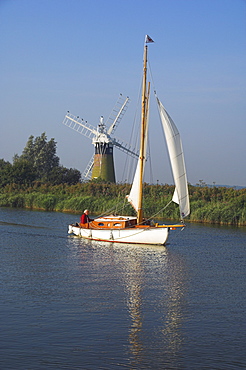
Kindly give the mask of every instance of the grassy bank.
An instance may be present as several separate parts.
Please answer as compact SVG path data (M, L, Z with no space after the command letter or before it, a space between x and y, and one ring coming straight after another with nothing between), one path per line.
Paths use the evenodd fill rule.
M1 189L0 196L0 207L8 207L38 209L48 211L55 211L77 213L81 213L86 208L90 209L90 212L94 214L101 214L106 212L125 213L125 214L134 215L134 211L126 200L125 195L130 193L130 184L106 184L89 182L70 186L66 185L48 186L50 185L36 183L34 186L26 188L12 184ZM191 215L186 219L195 222L201 222L234 225L246 225L246 188L238 190L233 188L219 187L193 186L189 186L190 199L191 203ZM165 208L166 204L171 200L174 187L169 185L151 185L145 184L144 188L145 198L144 204L145 216L149 217L156 214L157 210L163 210L155 217L173 220L179 220L179 211L177 205L172 203L169 207Z

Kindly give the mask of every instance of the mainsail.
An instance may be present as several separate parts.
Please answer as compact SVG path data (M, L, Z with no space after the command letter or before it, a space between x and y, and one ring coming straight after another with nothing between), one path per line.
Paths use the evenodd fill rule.
M139 203L139 190L141 185L140 183L141 179L140 172L140 159L139 157L136 170L130 193L127 197L128 200L132 206L136 211L138 211ZM146 129L144 140L144 151L143 156L145 160L144 159L143 166L143 175L144 173L145 166L146 160L147 145L148 137L148 129L149 115L147 110Z
M162 122L164 132L167 144L170 159L175 185L175 189L172 200L179 205L181 218L188 216L190 212L189 198L185 165L182 144L179 133L175 124L158 98L156 96L158 105L160 117Z

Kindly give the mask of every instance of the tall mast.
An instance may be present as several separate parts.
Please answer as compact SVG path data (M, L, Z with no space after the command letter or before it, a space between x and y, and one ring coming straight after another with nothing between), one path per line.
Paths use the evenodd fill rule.
M140 152L139 156L140 162L140 177L139 196L138 200L137 221L138 223L142 223L143 219L143 211L142 207L143 199L143 172L145 157L145 151L144 144L145 146L146 125L147 121L148 99L149 91L147 95L146 96L147 84L147 57L148 47L145 43L144 50L143 73L142 96L142 104L141 125L140 148Z

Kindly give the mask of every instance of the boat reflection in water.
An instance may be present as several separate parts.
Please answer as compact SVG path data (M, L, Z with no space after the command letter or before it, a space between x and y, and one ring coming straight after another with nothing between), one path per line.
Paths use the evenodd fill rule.
M101 274L98 279L105 279L105 282L99 281L101 288L104 283L109 284L105 290L110 292L108 297L104 296L104 300L113 299L112 305L117 305L117 315L121 325L117 328L122 331L122 339L126 329L128 332L128 344L123 341L122 346L126 351L126 356L132 369L152 363L156 366L171 366L168 368L174 368L180 364L180 356L183 340L182 328L183 320L183 312L185 301L185 269L182 261L165 246L156 246L145 245L139 246L127 245L103 243L92 241L86 241L72 236L70 241L74 241L79 249L83 250L83 257L88 250L92 253L93 263ZM124 314L126 308L129 315L127 319ZM105 277L105 271L110 275Z
M163 366L168 363L173 366L177 365L183 339L181 330L182 326L182 312L184 293L182 267L180 261L175 260L172 255L166 247L155 247L147 245L140 247L129 247L126 253L128 258L122 258L122 247L118 248L119 256L119 264L121 259L123 262L122 274L125 285L125 289L127 296L127 304L131 321L131 326L129 330L129 341L132 358L132 368L145 363L145 356L149 357L153 356L153 363L160 362Z

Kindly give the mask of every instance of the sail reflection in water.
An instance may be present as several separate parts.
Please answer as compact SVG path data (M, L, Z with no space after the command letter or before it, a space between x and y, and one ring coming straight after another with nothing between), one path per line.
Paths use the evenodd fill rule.
M122 288L123 300L128 311L128 318L129 322L128 335L129 350L127 355L131 364L132 369L145 364L145 360L153 357L153 364L163 364L168 363L175 367L178 363L183 340L182 333L182 319L185 297L185 289L184 268L181 261L177 260L166 247L155 247L147 245L137 246L128 245L123 248L120 244L113 243L109 246L91 241L87 241L85 244L92 249L97 256L94 261L97 264L106 262L107 268L107 273L112 274L112 278L117 273L122 283ZM113 320L113 316L111 325L114 325ZM108 300L109 296L103 298ZM107 264L110 260L110 266ZM101 273L104 269L100 269ZM79 243L77 239L74 240Z
M181 311L183 292L181 284L182 279L181 272L178 270L180 266L176 266L169 252L165 247L161 248L153 248L145 246L140 251L136 248L131 250L131 258L126 260L124 275L126 288L128 296L128 307L132 322L129 338L130 347L133 358L133 367L141 364L144 360L146 353L156 355L158 359L165 358L165 362L176 364L182 341L181 327L182 321L182 311Z

